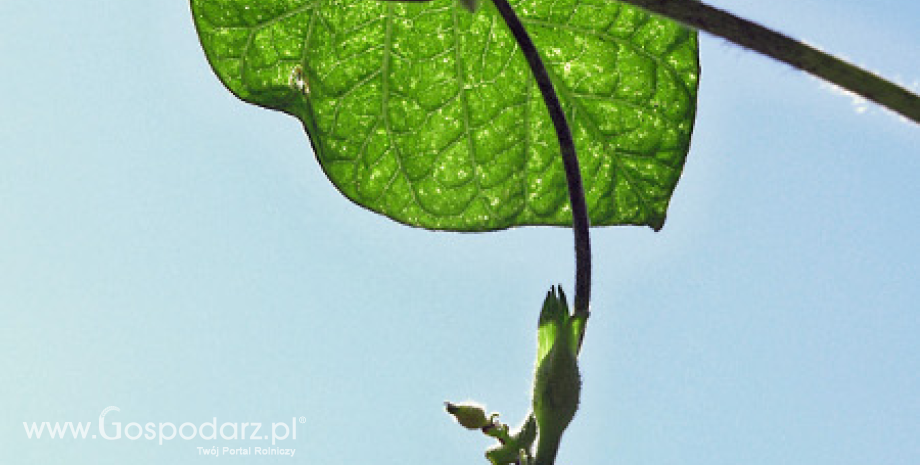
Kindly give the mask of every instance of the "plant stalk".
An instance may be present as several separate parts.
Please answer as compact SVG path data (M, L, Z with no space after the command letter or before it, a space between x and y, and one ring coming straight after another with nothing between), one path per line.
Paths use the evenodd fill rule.
M558 452L559 445L559 441L549 441L543 440L542 434L538 439L535 456L534 457L533 465L553 465Z
M580 321L578 348L581 348L589 312L591 284L591 267L590 222L579 165L572 135L563 110L548 73L536 48L526 30L507 0L492 0L525 56L540 90L556 132L565 172L573 220L576 266L574 312L572 316ZM554 465L559 446L558 437L553 439L543 434L539 434L533 465ZM527 421L531 421L534 415L532 411Z
M896 112L916 123L920 123L920 96L879 76L775 31L727 12L694 0L620 0L727 40L770 57L816 76Z
M579 165L571 132L559 100L547 71L535 46L520 20L506 0L492 0L525 56L541 92L557 135L566 177L573 221L576 266L574 312L574 316L581 319L583 326L588 318L591 287L591 268L590 223ZM584 325L580 332L579 348L584 334Z

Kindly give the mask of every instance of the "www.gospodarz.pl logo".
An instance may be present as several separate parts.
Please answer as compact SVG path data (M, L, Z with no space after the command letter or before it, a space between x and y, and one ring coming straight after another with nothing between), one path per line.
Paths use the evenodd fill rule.
M220 438L224 440L241 440L266 441L270 439L273 446L279 441L296 440L297 423L306 423L306 417L292 417L290 422L272 422L269 427L264 427L262 422L226 422L219 424L216 416L210 421L198 424L186 421L178 426L172 422L147 422L143 424L136 422L126 423L123 428L121 422L113 421L106 423L106 415L112 412L120 412L119 407L109 406L100 413L98 424L98 434L91 434L92 422L46 422L36 423L22 422L28 439L40 439L44 435L53 439L62 439L70 435L75 439L96 439L100 437L107 440L119 440L125 438L132 441L142 439L150 441L155 440L161 445L177 438L188 441L193 439L214 440Z

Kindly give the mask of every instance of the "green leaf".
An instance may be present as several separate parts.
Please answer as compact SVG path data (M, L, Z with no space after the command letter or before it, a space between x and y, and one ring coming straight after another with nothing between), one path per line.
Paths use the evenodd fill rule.
M426 3L401 3L360 0L191 0L193 15L208 60L223 83L242 100L295 115L303 122L319 162L336 187L354 202L406 224L434 229L481 231L524 225L570 225L571 217L564 174L553 127L524 58L490 1L474 15L458 7L456 0L437 0ZM683 27L610 0L511 1L541 52L571 125L581 166L592 225L638 224L660 229L688 151L694 116L699 69L696 35Z

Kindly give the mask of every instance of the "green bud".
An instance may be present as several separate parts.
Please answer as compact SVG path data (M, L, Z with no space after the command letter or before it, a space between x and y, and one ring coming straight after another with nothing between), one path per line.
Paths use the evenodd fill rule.
M464 404L456 405L449 402L445 402L447 412L455 417L459 424L468 429L480 429L492 425L492 421L487 417L483 408L474 404Z
M540 318L540 325L538 331L538 357L533 394L533 409L539 433L538 458L542 447L556 449L562 434L573 418L578 408L581 383L577 359L577 340L572 325L574 321L569 313L564 293L559 289L558 296L554 286L547 295Z

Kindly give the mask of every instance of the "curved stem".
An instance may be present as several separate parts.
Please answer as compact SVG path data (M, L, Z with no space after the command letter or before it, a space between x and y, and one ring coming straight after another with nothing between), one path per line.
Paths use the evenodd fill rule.
M578 161L571 132L560 103L546 69L535 46L520 20L506 0L492 0L516 40L526 58L540 90L554 126L559 144L568 186L569 198L572 212L576 262L574 316L582 322L580 337L584 335L584 324L588 318L591 287L591 254L589 228L590 223Z
M693 0L620 0L625 3L631 4L725 39L768 56L819 77L890 109L920 124L920 96L874 74L770 29L727 12Z
M521 22L506 0L492 0L521 49L535 78L554 126L557 136L564 167L572 212L576 262L574 317L580 325L578 329L578 348L580 349L589 312L591 284L591 270L590 223L578 161L572 135L557 95L544 65L536 48ZM553 465L558 449L558 437L551 439L540 433L534 459L534 465ZM531 421L534 415L531 411L527 421Z

